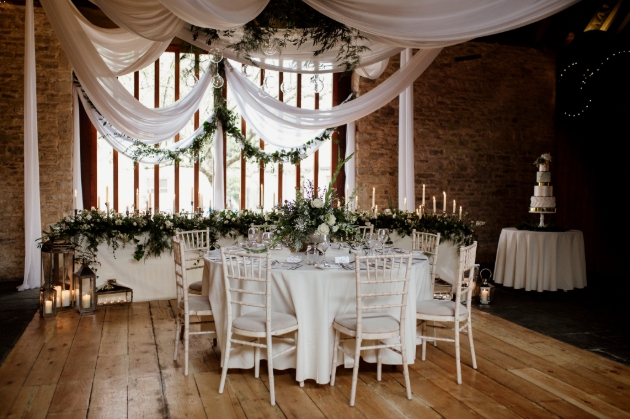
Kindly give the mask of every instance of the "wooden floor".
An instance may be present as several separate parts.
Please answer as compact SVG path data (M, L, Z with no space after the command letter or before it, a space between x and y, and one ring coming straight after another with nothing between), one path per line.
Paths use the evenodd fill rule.
M335 387L316 384L311 380L301 389L295 381L294 371L276 371L276 406L270 406L266 368L261 367L261 379L254 379L253 370L230 370L225 394L217 394L220 378L218 356L207 335L191 337L192 347L189 377L183 377L183 349L178 363L172 360L175 323L170 301L160 301L98 311L95 315L80 317L73 312L61 314L54 320L45 320L36 315L19 341L0 369L0 418L83 418L88 417L129 418L255 418L270 417L387 418L410 417L435 418L558 418L630 418L630 368L528 330L487 314L475 310L473 320L478 371L472 369L466 341L463 351L463 385L457 386L455 379L454 350L452 344L441 343L438 348L429 347L427 361L417 360L410 370L413 400L406 400L401 370L385 366L382 382L376 382L374 365L362 365L355 409L348 406L352 371L339 368Z

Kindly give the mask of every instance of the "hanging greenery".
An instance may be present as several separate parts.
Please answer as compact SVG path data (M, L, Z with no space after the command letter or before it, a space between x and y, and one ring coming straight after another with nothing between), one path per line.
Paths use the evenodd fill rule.
M313 53L314 58L325 52L338 48L336 59L344 69L346 73L353 71L360 63L360 54L371 50L366 46L357 43L367 39L357 30L346 26L320 13L302 1L286 0L271 0L262 12L255 19L243 25L243 35L241 39L226 46L238 54L243 56L255 65L251 57L253 52L262 52L266 48L285 48L289 43L298 47L310 40L317 48ZM215 29L190 26L193 33L193 39L197 39L199 35L205 36L207 45L211 45L220 39L228 40L234 37L234 30L228 30L220 31Z

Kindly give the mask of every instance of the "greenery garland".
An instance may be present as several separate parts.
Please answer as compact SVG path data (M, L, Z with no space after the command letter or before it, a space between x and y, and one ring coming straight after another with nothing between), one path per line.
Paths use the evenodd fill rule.
M243 35L241 39L226 46L249 60L253 65L257 65L250 55L255 52L263 52L263 48L273 45L278 48L284 48L289 44L299 47L308 41L312 41L313 45L318 47L313 53L314 58L327 51L338 48L336 59L343 67L346 74L352 71L360 64L360 54L371 50L367 46L358 45L358 41L367 40L358 30L346 26L320 13L302 1L286 0L271 0L260 14L254 19L243 26ZM220 30L191 26L191 31L195 40L201 35L205 36L207 45L211 45L222 38L229 39L234 37L234 30Z

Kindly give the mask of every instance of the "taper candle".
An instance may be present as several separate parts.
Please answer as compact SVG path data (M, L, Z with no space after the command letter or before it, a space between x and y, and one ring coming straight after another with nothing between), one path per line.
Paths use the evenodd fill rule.
M73 210L74 210L78 209L77 204L77 191L78 190L74 189L73 202Z
M453 200L453 214L457 213L456 212L456 200Z
M264 186L261 182L260 189L260 206L263 207L264 207Z
M191 202L194 202L194 188L191 188Z
M422 190L422 206L426 205L425 204L425 186L423 183Z
M97 199L97 210L100 210L100 196L98 196Z
M276 204L276 194L277 193L273 192L272 197L272 206L275 206Z
M134 205L134 209L135 211L139 210L139 189L137 189L136 192L135 200Z
M436 199L434 195L433 198L433 212L436 213Z
M109 191L108 186L106 186L105 191L105 205L107 206L109 205L109 201L108 199L109 195Z
M462 214L462 206L460 206L459 211L459 220L461 220Z
M375 187L373 187L372 196L372 208L375 208Z
M446 193L444 190L443 195L443 212L446 212Z

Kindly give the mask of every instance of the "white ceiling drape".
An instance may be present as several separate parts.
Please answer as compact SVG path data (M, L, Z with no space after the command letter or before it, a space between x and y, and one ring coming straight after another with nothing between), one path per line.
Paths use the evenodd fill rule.
M237 28L252 20L261 13L270 0L183 0L159 0L163 5L174 14L186 22L198 26L217 29L221 30ZM130 2L135 0L126 0Z

